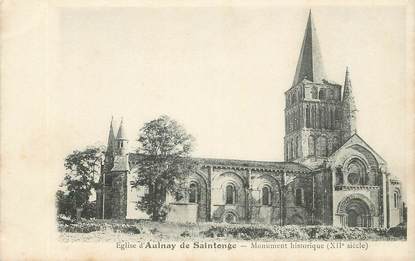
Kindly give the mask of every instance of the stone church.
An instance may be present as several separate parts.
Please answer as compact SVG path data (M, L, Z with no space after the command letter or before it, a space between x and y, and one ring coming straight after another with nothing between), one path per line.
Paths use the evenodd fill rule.
M389 172L386 161L356 133L356 106L353 94L350 72L346 68L344 86L326 80L315 27L310 11L293 83L285 93L285 117L284 162L276 162L199 158L195 158L200 167L187 181L187 188L183 198L176 200L172 197L168 197L169 206L168 221L176 222L202 222L206 221L240 223L261 223L282 225L291 224L307 225L316 224L357 227L392 227L402 222L403 203L401 199L401 182ZM146 192L146 188L132 188L130 184L134 177L140 158L136 153L128 153L126 136L122 122L115 137L111 122L107 150L101 180L105 185L102 190L97 190L97 218L134 219L147 218L144 213L136 209L136 204Z

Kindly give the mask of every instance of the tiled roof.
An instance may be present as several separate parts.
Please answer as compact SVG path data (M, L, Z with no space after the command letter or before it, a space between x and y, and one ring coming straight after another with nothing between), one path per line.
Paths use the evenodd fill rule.
M310 169L303 165L298 163L292 162L285 162L263 161L242 160L230 159L204 158L199 158L195 157L191 159L193 159L197 162L202 165L218 166L229 167L252 168L259 168L263 169L287 171L309 172ZM135 153L129 153L129 161L134 163L141 159L142 155Z
M263 161L240 160L232 159L226 159L204 158L193 158L202 164L209 165L220 165L236 167L262 168L267 169L277 170L298 171L311 171L307 167L301 164L293 162L285 162Z

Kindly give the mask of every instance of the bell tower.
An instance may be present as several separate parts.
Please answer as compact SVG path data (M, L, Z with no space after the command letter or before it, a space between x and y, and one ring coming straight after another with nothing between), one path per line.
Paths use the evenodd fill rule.
M342 142L342 117L343 111L341 89L341 85L328 82L325 74L322 57L316 31L313 20L312 15L310 10L306 27L303 41L295 74L291 88L285 92L285 123L284 154L285 161L292 161L301 162L307 165L313 165L319 162L328 156L339 147Z

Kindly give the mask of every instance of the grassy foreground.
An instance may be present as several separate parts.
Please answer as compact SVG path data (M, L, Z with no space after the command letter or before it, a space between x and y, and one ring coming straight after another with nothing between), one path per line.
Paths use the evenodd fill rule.
M406 227L401 226L389 229L371 228L351 228L324 226L283 226L259 224L236 224L214 223L162 223L143 220L109 221L111 220L84 220L75 224L71 222L59 223L60 239L65 242L92 242L96 241L105 242L113 242L122 240L126 241L159 240L173 241L194 240L230 240L234 241L245 240L255 240L270 241L285 240L290 241L313 240L406 240Z

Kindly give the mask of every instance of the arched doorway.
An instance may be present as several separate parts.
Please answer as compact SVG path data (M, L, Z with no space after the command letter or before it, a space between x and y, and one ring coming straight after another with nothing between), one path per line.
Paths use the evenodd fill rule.
M343 226L356 227L371 227L373 223L373 218L376 214L375 208L373 204L368 198L360 194L354 194L349 196L342 200L339 204L337 213L340 217L341 223Z
M368 205L362 200L360 199L353 199L348 203L346 207L347 221L347 226L352 227L367 227L369 224L370 213Z
M354 210L350 210L349 209L347 218L348 224L346 224L350 227L355 227L360 226L357 224L359 224L358 220L359 218L359 214Z

